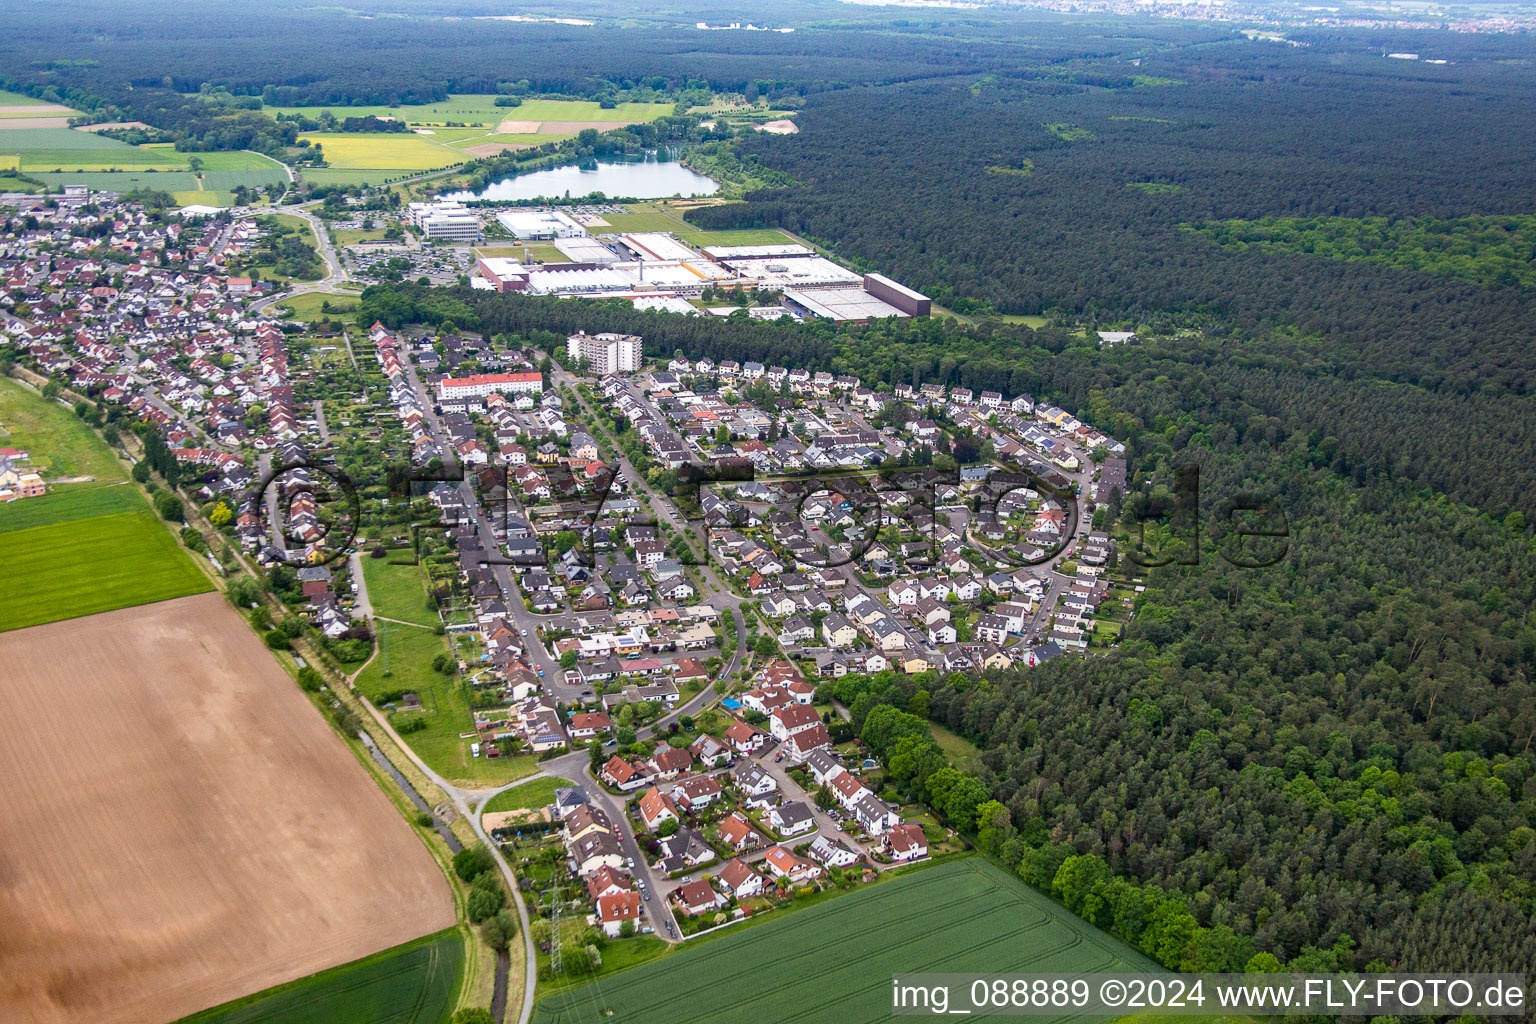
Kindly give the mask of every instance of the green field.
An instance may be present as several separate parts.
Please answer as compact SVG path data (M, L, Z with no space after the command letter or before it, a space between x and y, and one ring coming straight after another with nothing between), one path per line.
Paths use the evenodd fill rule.
M596 1024L604 1020L706 1024L756 1020L838 1021L846 1024L885 1021L891 1017L891 977L898 972L1162 972L1162 968L981 858L969 858L898 876L817 906L777 917L661 959L588 986L552 994L537 1004L535 1024Z
M432 669L433 658L449 649L445 638L426 628L379 621L377 625L378 653L356 679L356 687L371 700L381 692L393 690L413 691L420 695L427 727L401 737L427 764L450 781L474 785L503 785L536 771L535 757L473 758L469 740L460 735L474 731L465 684L457 677L447 677Z
M75 416L70 408L47 400L14 379L0 377L0 448L12 448L29 452L32 466L47 480L64 477L92 476L96 482L115 482L125 480L126 474L117 459L91 428Z
M697 231L693 226L682 220L681 216L663 210L652 203L637 203L626 207L630 212L623 214L605 214L603 218L610 224L611 228L596 228L595 231L623 233L657 231L680 233L686 231Z
M492 797L482 809L483 813L542 808L553 802L555 789L573 785L570 780L557 777L541 777L521 784Z
M186 175L153 186L168 191L194 190L200 187L190 168L190 159L199 159L203 174L203 188L229 190L241 184L252 185L285 180L286 174L280 164L262 155L240 151L197 153L180 152L167 145L131 145L100 134L65 128L0 129L0 155L17 156L22 170L31 173L141 173ZM70 178L60 184L87 184L95 188L127 188L116 175L108 181Z
M192 172L181 170L157 171L140 170L136 171L63 171L59 172L28 170L26 174L48 184L52 190L57 191L68 185L83 185L94 191L126 192L138 189L147 189L172 193L198 192L200 183ZM196 201L213 205L208 199L200 199Z
M10 106L15 105L46 105L46 101L20 93L0 89L0 105Z
M428 609L428 598L423 577L419 565L393 565L386 559L376 559L364 556L361 560L369 601L376 615L430 627L436 627L441 621L437 611Z
M797 244L795 240L781 230L772 228L707 231L690 230L677 230L676 234L682 240L701 248L709 246L763 245Z
M361 301L355 295L335 294L319 292L306 292L284 299L279 305L289 311L286 315L293 320L316 321L329 317L340 319L356 311ZM321 306L328 302L331 310L327 313Z
M0 631L67 619L204 592L213 588L150 509L141 503L139 510L68 521L0 533L0 564L6 569L6 587L0 591Z
M450 930L184 1018L183 1024L445 1024L456 1000L463 968L464 941L456 930Z
M56 489L41 497L20 500L0 505L0 533L137 510L143 508L143 500L136 490L124 484L112 486L78 485Z

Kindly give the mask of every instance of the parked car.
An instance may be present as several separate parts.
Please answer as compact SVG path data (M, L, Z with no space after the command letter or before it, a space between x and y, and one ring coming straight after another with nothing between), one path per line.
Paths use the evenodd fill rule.
M642 894L644 901L651 901L651 894L647 891L642 890Z
M634 858L626 858L627 866L631 869L633 869L635 865Z

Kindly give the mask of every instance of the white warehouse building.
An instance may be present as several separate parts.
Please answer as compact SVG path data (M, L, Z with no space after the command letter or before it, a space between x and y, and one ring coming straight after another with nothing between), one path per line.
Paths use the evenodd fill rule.
M574 361L586 359L592 373L600 375L618 373L637 372L641 366L642 340L640 336L603 333L592 335L581 332L568 337L568 355Z
M587 233L586 229L562 211L550 210L508 210L498 214L497 219L501 226L517 240L535 240L584 237Z

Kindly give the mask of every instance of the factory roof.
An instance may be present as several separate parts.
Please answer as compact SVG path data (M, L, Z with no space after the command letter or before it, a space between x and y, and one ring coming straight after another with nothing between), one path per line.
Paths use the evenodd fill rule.
M816 315L834 320L861 320L891 317L908 317L906 313L871 295L860 288L786 288L783 293L785 300L795 303Z

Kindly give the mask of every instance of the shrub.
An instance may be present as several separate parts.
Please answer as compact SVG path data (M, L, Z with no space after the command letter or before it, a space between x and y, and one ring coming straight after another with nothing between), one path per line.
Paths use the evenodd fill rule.
M453 862L454 871L462 881L471 882L480 874L494 868L494 858L490 851L482 845L464 848L454 855Z

